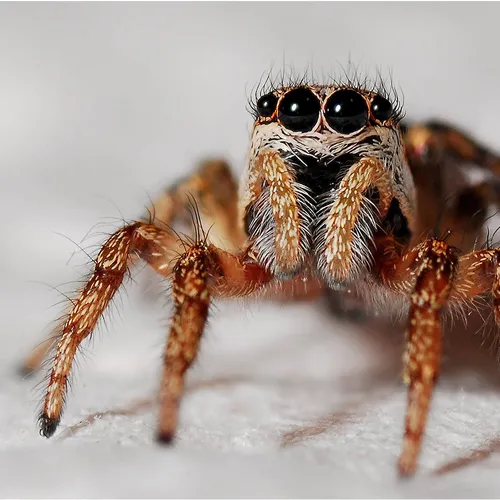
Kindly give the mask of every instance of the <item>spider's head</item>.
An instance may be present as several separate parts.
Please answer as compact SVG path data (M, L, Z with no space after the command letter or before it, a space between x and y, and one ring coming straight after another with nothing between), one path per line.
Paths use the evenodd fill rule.
M302 85L275 89L258 98L254 106L255 116L247 169L241 185L241 208L245 229L253 244L255 258L279 277L287 278L301 271L306 266L316 271L333 286L355 279L370 266L372 259L372 244L375 233L385 227L398 233L398 237L409 240L414 202L414 190L412 178L404 156L404 147L398 123L402 114L384 93L342 85ZM398 227L393 227L396 219Z

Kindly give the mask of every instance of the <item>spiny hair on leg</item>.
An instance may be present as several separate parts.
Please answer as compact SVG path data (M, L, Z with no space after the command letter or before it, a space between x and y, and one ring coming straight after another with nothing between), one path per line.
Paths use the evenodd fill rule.
M128 253L121 257L127 260L122 260L119 278L111 278L114 283L108 283L108 291L110 286L117 287L106 299L104 295L102 304L104 308L102 313L92 319L92 331L83 331L78 335L85 337L82 344L72 346L77 347L74 359L72 355L71 368L63 380L64 388L60 394L62 404L61 415L63 410L68 391L71 390L71 382L74 371L79 369L79 353L86 353L86 347L93 339L96 331L100 331L101 323L105 326L110 314L120 312L120 308L116 307L116 302L122 300L123 293L127 293L126 285L129 280L133 279L130 268L131 261L125 262L134 254ZM89 270L85 279L80 281L80 286L76 287L74 281L71 285L72 289L70 294L64 294L67 302L66 313L60 318L58 324L53 328L54 335L50 336L49 341L53 342L55 338L59 338L64 335L69 321L81 321L88 312L85 305L85 297L82 293L97 293L98 289L88 288L89 282L99 284L96 273L97 260L101 257L93 258L86 252L93 265ZM108 236L106 242L100 245L98 255L104 251L103 258L107 259L111 256L116 244L121 238L132 239L134 227L126 226ZM58 422L53 418L48 417L45 411L46 397L43 401L44 408L40 413L40 424L42 435L49 436L53 433ZM55 355L59 342L55 342L52 347L52 355L45 361L44 366L50 363L52 368L47 374L46 378L42 383L45 389L44 393L48 395L47 388L52 381L52 371L55 364ZM130 239L127 244L127 249L131 243ZM125 249L119 245L120 251ZM75 307L81 309L78 313ZM72 327L79 326L77 322ZM106 245L110 245L105 252Z
M57 345L63 333L64 327L70 316L72 307L83 289L83 286L80 290L72 292L71 296L66 294L68 303L65 308L65 312L54 322L51 330L52 334L44 341L52 342L52 346L41 365L39 369L45 371L45 375L42 379L35 387L35 391L39 393L38 421L43 433L48 432L50 436L54 430L51 425L57 426L58 422L47 422L44 413L45 396L51 377L52 367L54 363ZM96 325L92 332L78 346L77 351L71 365L71 370L66 381L66 389L63 394L62 411L60 417L63 414L66 403L67 396L72 390L73 379L81 369L81 360L89 357L92 351L92 345L96 335L101 336L103 331L109 331L108 324L109 318L120 314L122 309L117 304L117 302L123 302L123 294L127 293L126 284L126 275L124 281L98 320ZM116 319L112 319L112 323L116 323ZM88 280L84 280L86 285ZM90 280L91 273L88 277Z

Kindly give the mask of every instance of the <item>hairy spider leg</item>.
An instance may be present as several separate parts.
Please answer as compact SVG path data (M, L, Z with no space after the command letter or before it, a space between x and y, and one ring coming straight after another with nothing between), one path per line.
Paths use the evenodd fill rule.
M432 122L421 124L410 125L406 129L404 135L407 156L417 189L418 197L418 226L415 234L423 241L424 237L442 237L447 230L447 242L463 251L469 251L482 244L485 238L485 226L488 206L493 203L500 207L500 182L493 178L471 186L467 173L473 165L496 175L500 174L500 157L492 151L480 145L472 139L456 129L441 123Z
M142 220L145 224L151 224L168 232L175 225L179 222L185 222L194 238L201 222L195 218L199 213L203 221L203 227L211 227L210 234L212 240L219 238L226 249L239 250L245 239L237 221L237 184L226 162L219 160L207 160L202 162L192 174L170 187L152 203ZM19 371L24 375L29 375L37 371L41 366L44 360L54 348L61 334L60 323L29 355L22 363ZM183 246L180 240L172 235L167 246L170 259L166 268L162 269L167 275L171 272L177 256L183 252ZM166 254L161 253L163 266ZM130 258L132 264L135 258L132 254ZM159 256L151 256L152 262Z
M192 174L167 188L152 204L147 213L142 220L163 229L170 229L177 222L185 222L193 233L201 223L204 228L210 228L210 236L212 241L229 250L239 250L245 244L245 235L238 220L238 185L228 164L221 159L204 160ZM193 210L197 211L202 221L196 221L193 215Z
M415 470L422 442L433 389L438 379L441 344L441 332L440 319L445 308L462 307L479 296L491 293L496 321L500 323L500 249L480 250L459 256L459 250L441 240L430 239L409 250L403 251L390 235L381 237L376 241L380 257L377 261L377 272L381 281L395 292L404 296L410 296L410 306L407 347L405 357L404 381L409 385L408 402L403 451L398 465L401 475L411 475Z
M92 333L99 319L122 283L129 266L130 256L135 254L148 263L155 271L166 276L171 275L170 243L175 236L154 226L138 222L127 226L114 233L103 246L96 259L93 275L74 303L62 329L62 333L58 341L43 408L40 418L40 430L44 436L49 437L54 433L61 418L68 380L74 358L81 342ZM234 256L203 241L187 247L185 253L178 259L173 271L173 294L175 309L165 356L165 374L169 379L164 381L161 393L161 423L166 419L172 423L176 410L167 406L177 400L172 394L181 387L184 372L193 360L206 319L209 301L209 279L214 280L216 292L233 296L251 293L271 279L269 274L255 264L244 262L246 255ZM160 423L160 434L165 435L165 429Z

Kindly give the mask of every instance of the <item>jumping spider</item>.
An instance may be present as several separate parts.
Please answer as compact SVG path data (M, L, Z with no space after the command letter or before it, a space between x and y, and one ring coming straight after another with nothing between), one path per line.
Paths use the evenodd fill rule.
M93 330L131 267L141 258L160 275L172 280L173 313L164 358L157 437L161 443L171 443L177 427L178 409L184 388L184 375L196 356L213 297L237 297L268 293L283 299L291 297L310 298L330 289L341 295L347 291L357 294L365 303L385 311L404 312L408 318L404 379L409 388L403 449L399 461L399 474L412 475L416 467L433 390L438 377L441 346L441 317L449 308L470 306L477 297L490 297L496 318L500 322L500 250L487 245L475 250L476 241L484 241L487 207L498 200L499 191L494 181L471 185L466 170L471 165L500 175L500 158L455 129L440 123L403 126L400 112L385 92L354 85L300 85L275 87L254 102L255 117L247 163L239 190L229 169L223 161L206 161L198 170L169 189L152 205L154 217L126 225L110 236L97 255L93 275L71 304L71 309L54 334L25 361L26 370L37 369L53 343L57 346L39 424L42 436L51 437L60 422L69 374L79 345ZM172 226L184 218L194 199L201 217L193 219L193 237L179 239ZM221 234L227 245L225 250L213 244L213 234ZM202 228L214 224L208 237Z

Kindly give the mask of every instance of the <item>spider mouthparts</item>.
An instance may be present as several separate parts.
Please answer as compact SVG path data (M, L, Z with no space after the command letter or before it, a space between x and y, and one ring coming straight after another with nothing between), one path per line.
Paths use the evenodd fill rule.
M159 433L157 436L156 440L159 445L166 446L172 445L175 437L173 432L166 432L164 433Z
M40 430L40 434L46 438L50 438L55 432L59 424L60 420L55 418L48 417L46 414L42 414L39 420Z

